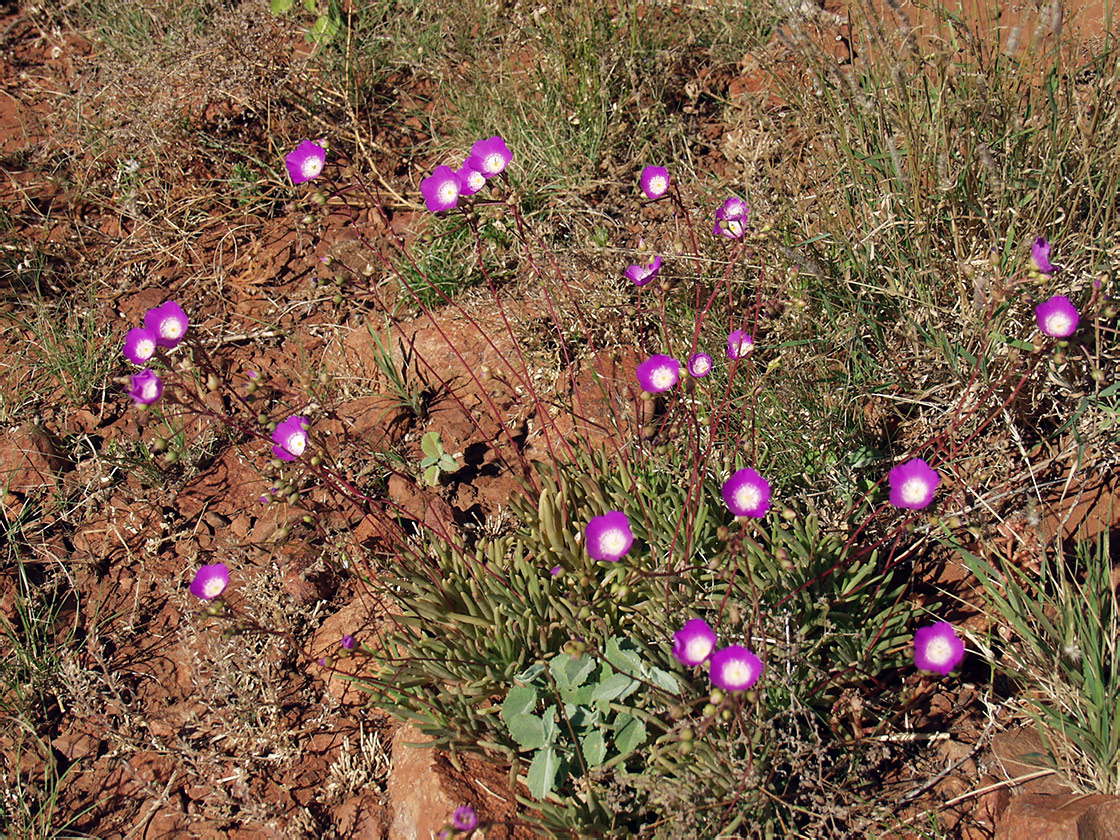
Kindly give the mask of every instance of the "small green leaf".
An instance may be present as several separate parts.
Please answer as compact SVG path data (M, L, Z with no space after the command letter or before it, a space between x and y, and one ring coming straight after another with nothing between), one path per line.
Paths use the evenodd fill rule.
M270 5L271 12L275 15L280 15L286 13L292 8L294 0L271 0Z
M304 5L305 9L309 12L316 12L317 4L316 0L304 0Z
M628 754L642 745L647 740L647 732L644 722L640 719L628 714L620 714L616 717L615 724L614 743L620 754Z
M606 745L602 730L596 730L582 739L581 745L584 758L589 767L595 767L601 764L605 760L606 754Z
M533 758L527 775L530 794L537 800L544 800L555 787L557 775L560 768L560 757L554 748L550 747L538 751Z
M421 448L425 455L437 461L444 454L439 432L431 431L424 434L421 440Z
M517 682L528 683L535 681L547 668L543 663L537 662L528 666L520 673L513 677Z
M511 719L519 715L531 713L535 709L537 702L537 692L535 688L528 686L515 686L509 690L506 698L501 707L501 717L508 725Z
M424 481L430 486L434 486L439 483L440 471L439 467L436 465L432 465L427 468L424 473Z
M318 18L309 30L308 35L311 40L319 44L328 44L336 38L341 28L339 21L336 16L328 13L319 16Z
M455 458L445 453L438 459L437 465L443 472L453 472L457 470L459 466Z
M531 714L520 714L511 717L507 722L511 736L523 750L541 749L546 743L544 722L541 718Z

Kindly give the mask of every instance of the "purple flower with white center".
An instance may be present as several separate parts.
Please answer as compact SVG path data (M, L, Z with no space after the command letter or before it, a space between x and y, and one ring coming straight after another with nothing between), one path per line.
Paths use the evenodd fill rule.
M650 283L658 274L662 265L662 257L657 255L652 262L647 265L631 265L625 270L625 274L636 286L641 287Z
M888 478L890 489L890 503L896 507L914 510L921 510L928 506L932 501L940 481L940 475L921 458L915 458L893 468L889 473Z
M303 140L296 148L285 157L286 166L293 184L297 185L316 178L321 174L325 164L326 149L309 140Z
M698 352L691 355L687 362L687 369L689 374L695 378L701 378L707 376L713 368L713 361L711 356L705 353Z
M191 594L200 599L210 601L222 595L229 584L229 572L227 566L222 563L203 565L196 573L190 587Z
M478 192L486 183L486 178L482 172L469 166L465 162L464 165L455 173L459 180L460 188L460 195L465 196L471 196Z
M1055 295L1043 303L1038 305L1035 310L1036 319L1039 329L1048 336L1058 338L1067 338L1075 332L1079 323L1079 313L1067 296Z
M167 301L159 306L148 309L144 316L144 327L154 335L157 345L169 349L176 347L183 338L189 326L189 320L185 312L176 301Z
M130 386L129 395L133 400L135 405L150 405L160 399L163 391L163 384L159 376L150 369L145 368L130 377Z
M745 234L745 219L750 210L744 200L738 197L733 196L728 198L716 212L716 220L713 231L714 235L732 239L739 239Z
M710 681L718 688L728 691L742 691L750 688L757 682L762 670L762 662L752 651L739 645L730 645L712 654L710 658Z
M651 393L661 393L671 389L680 379L680 364L678 360L667 355L655 355L638 365L636 373L639 384L644 391Z
M722 495L726 505L735 516L745 516L755 518L763 518L770 508L771 489L769 483L750 467L738 470L723 484Z
M150 330L144 327L138 327L130 330L126 335L122 353L133 364L142 365L146 364L154 354L158 345L156 335Z
M670 177L667 168L650 165L643 169L640 180L641 187L648 199L655 200L665 195L669 187Z
M619 511L611 511L606 514L592 518L586 526L585 536L588 555L595 560L617 562L631 549L634 539L627 516Z
M728 339L728 347L726 353L728 358L734 360L743 358L753 351L754 347L754 342L752 336L741 330L737 330L730 333Z
M278 458L285 461L292 461L302 456L307 446L308 440L307 429L309 425L307 419L301 416L294 416L285 421L278 424L272 435L272 439L275 444L272 448L274 455Z
M488 179L495 177L504 171L512 159L512 154L500 136L494 136L485 140L478 141L472 146L471 153L466 162L468 166L480 172Z
M696 618L686 622L682 628L674 634L673 656L684 665L690 667L698 666L708 659L715 647L717 640L717 635L703 619Z
M918 669L943 675L949 674L963 659L965 648L964 643L957 635L952 625L947 622L942 621L930 626L919 628L914 635L914 662Z
M1049 257L1051 245L1045 238L1039 237L1033 242L1031 250L1032 260L1039 271L1044 274L1051 275L1056 273L1061 267L1051 263Z
M728 221L734 220L743 221L749 213L750 209L744 200L736 196L730 196L716 212L716 217L721 220Z
M345 635L341 641L341 647L346 650L351 651L357 648L357 639L352 635Z
M421 181L421 190L427 209L431 212L436 213L449 210L455 207L462 189L462 184L456 172L446 165L441 165L436 167L432 174Z
M453 827L458 831L471 831L477 827L479 821L476 813L472 807L468 805L458 807L453 813L452 820Z

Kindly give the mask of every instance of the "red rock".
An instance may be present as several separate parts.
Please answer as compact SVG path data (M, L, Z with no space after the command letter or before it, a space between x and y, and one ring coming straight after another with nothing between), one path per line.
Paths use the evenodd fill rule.
M393 817L387 840L429 840L449 824L454 805L442 787L440 778L433 768L434 750L418 746L408 746L427 740L417 731L408 725L400 727L394 735L392 749L392 768L387 783L387 792L390 798Z
M1087 831L1096 832L1099 828L1106 833L1081 834L1081 820L1095 807L1105 805L1115 806L1118 798L1099 795L1063 794L1024 794L1013 799L996 826L995 840L1101 840L1120 837L1119 811L1105 809L1095 813L1106 822L1088 818L1094 824ZM1108 822L1111 817L1111 828L1115 833L1109 834Z

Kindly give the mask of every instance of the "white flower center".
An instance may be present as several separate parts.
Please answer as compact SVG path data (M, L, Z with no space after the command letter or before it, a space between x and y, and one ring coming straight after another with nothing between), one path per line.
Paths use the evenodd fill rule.
M288 452L298 457L305 451L307 443L307 437L304 432L301 431L290 434L284 446Z
M749 663L741 659L733 659L726 663L723 668L723 681L733 686L744 686L752 680L753 673Z
M449 179L441 184L438 191L438 195L443 203L451 203L455 201L459 193L459 187L454 181Z
M697 636L688 641L686 645L686 658L692 661L701 661L707 658L712 651L714 645L708 637Z
M917 504L925 502L929 495L929 486L925 479L920 477L915 477L906 481L902 487L901 494L904 501L908 504Z
M600 553L609 556L618 556L624 553L626 549L626 535L619 529L613 529L604 533L600 538L599 543Z
M504 167L504 161L503 156L499 153L495 152L486 156L484 160L484 167L486 172L492 175L500 173Z
M213 577L206 581L203 587L203 592L206 599L212 599L218 597L224 590L224 583L221 578Z
M142 386L141 394L144 400L153 401L158 398L158 392L159 384L158 380L151 378L144 382Z
M735 492L735 498L738 508L744 510L754 510L760 505L761 499L761 493L759 488L752 484L745 484Z
M669 367L659 367L652 372L650 379L653 386L659 390L665 390L672 387L675 380L673 372Z
M148 359L155 353L156 345L154 341L147 339L141 339L137 344L135 350L137 355L144 359Z
M472 171L468 178L469 185L473 191L479 191L485 183L485 176L480 172Z
M725 229L730 233L733 238L737 238L741 236L743 231L743 227L740 221L733 219L729 219L724 222Z
M161 336L167 339L177 339L183 334L182 323L177 317L164 319L160 325L160 332Z
M949 639L943 636L938 636L928 643L925 650L925 655L928 660L934 664L943 665L951 661L953 657L953 649Z
M710 371L711 367L711 362L707 359L703 357L699 357L693 361L693 371L694 375L703 375Z
M314 155L305 159L300 167L302 176L307 179L312 179L316 177L321 173L325 161Z
M649 180L649 190L653 195L658 196L666 191L668 185L667 178L658 174Z
M1050 335L1058 337L1063 337L1072 332L1073 321L1066 312L1056 311L1052 313L1045 319L1046 331Z

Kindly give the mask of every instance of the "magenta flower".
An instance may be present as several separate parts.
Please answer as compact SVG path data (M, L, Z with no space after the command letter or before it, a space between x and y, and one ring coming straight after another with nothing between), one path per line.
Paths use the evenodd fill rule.
M631 265L625 270L625 274L636 286L641 287L650 283L658 274L662 265L662 257L657 255L652 262L647 265Z
M324 148L309 140L304 140L284 158L292 183L296 185L317 178L324 168L326 151Z
M488 179L495 177L504 171L512 159L512 154L500 136L494 136L488 139L479 141L472 146L471 153L466 162L468 166L480 172Z
M673 656L684 665L690 667L698 666L708 659L714 649L717 639L717 635L703 619L696 618L686 622L682 628L674 634Z
M133 400L135 405L149 405L160 399L163 391L163 384L159 376L150 369L145 368L130 377L130 386L129 395Z
M753 337L741 330L737 330L730 333L728 339L728 347L726 353L728 358L733 360L743 358L753 351L754 347Z
M453 813L452 822L453 827L458 831L471 831L477 827L479 821L476 813L473 808L468 805L458 807Z
M1043 303L1038 305L1035 310L1036 319L1039 329L1048 336L1058 338L1067 338L1075 332L1079 323L1079 313L1067 296L1055 295Z
M343 649L353 651L357 646L357 639L352 635L345 635L341 641L341 646Z
M462 184L457 174L448 166L442 165L436 167L432 174L421 181L421 190L427 209L434 213L446 211L455 207L462 189Z
M914 510L924 509L932 502L936 489L940 482L940 475L924 460L917 457L893 468L889 473L888 478L890 489L890 503L896 507Z
M722 486L722 495L726 505L735 516L745 516L755 518L763 518L770 508L771 489L769 483L751 468L744 468L735 472Z
M705 353L699 352L691 355L688 360L687 365L688 373L695 378L701 378L707 376L710 372L713 366L713 361L711 356Z
M636 375L641 388L645 391L652 393L661 393L671 389L680 379L680 364L678 360L666 355L655 355L637 366Z
M716 221L713 231L714 235L732 239L739 239L745 234L745 220L750 211L744 200L738 197L733 196L728 198L716 212Z
M918 669L944 675L949 674L960 662L964 655L964 643L957 635L952 625L947 622L942 621L930 626L919 628L914 635L914 657L915 665Z
M762 662L753 652L739 645L730 645L712 654L710 658L710 681L718 688L730 691L740 691L748 689L756 683L762 671Z
M455 173L459 181L460 187L460 195L465 196L470 196L475 194L485 186L486 179L483 173L478 170L471 167L465 162L461 168Z
M154 335L157 345L169 349L176 347L183 338L189 326L189 320L185 312L176 301L167 301L159 306L148 309L144 316L144 327Z
M640 180L641 187L648 199L653 200L660 198L667 192L670 182L670 178L667 168L650 165L643 169Z
M285 421L278 424L272 435L272 439L275 444L272 448L274 455L284 461L292 461L302 456L306 448L308 441L307 429L309 425L307 419L301 416L294 416Z
M203 565L196 573L190 587L191 594L200 599L209 601L221 596L229 584L229 572L227 566L222 563Z
M1033 242L1031 250L1032 260L1039 271L1044 274L1051 275L1056 273L1060 268L1050 262L1049 256L1051 248L1050 244L1045 238L1039 237Z
M586 526L585 536L588 555L595 560L617 562L629 551L634 541L634 537L625 514L619 511L612 511L606 514L592 518Z
M158 345L156 335L149 329L142 327L138 327L130 330L126 335L122 353L133 364L142 365L146 364L154 354Z

